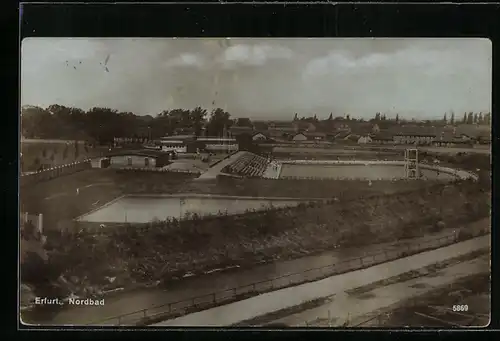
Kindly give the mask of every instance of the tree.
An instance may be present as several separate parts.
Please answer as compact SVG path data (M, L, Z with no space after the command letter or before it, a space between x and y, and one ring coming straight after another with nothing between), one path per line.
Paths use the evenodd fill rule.
M346 116L346 120L349 121L350 121L350 116L348 113Z
M469 112L467 118L467 124L473 124L473 119L474 121L473 114L472 112L471 112Z
M487 113L485 114L485 118L484 120L486 125L491 125L491 113Z
M208 134L211 136L223 136L224 129L228 129L232 126L232 121L229 113L220 108L217 108L212 110L209 121L207 126Z
M296 112L293 119L293 121L297 121L298 119L298 115Z
M55 124L51 113L43 108L35 106L24 106L21 110L21 122L22 134L27 138L52 138L58 136L56 135L61 132Z
M484 120L482 112L480 112L478 116L478 122L479 124L483 124L484 122Z
M451 118L450 123L453 125L455 123L454 112L451 113Z
M198 106L189 113L189 120L191 121L195 136L200 136L201 132L206 120L207 113L206 109L202 109L202 108Z
M329 117L328 118L329 121L333 120L333 113L330 113Z
M382 121L386 121L386 114L383 114L382 119Z
M313 121L317 122L318 120L316 114L315 114L313 118Z
M67 158L68 154L68 144L66 144L64 149L63 152L62 157L64 161Z
M397 114L396 117L396 123L399 123L399 114Z
M474 113L473 118L473 124L477 124L478 122L478 114L476 113Z
M74 149L75 147L74 154L75 159L78 159L79 155L79 146L78 141L75 141L74 144Z
M449 122L447 120L447 114L445 113L443 117L443 123L447 124L445 123Z
M380 113L376 113L375 117L375 121L380 121L380 118L381 114Z
M251 120L248 118L238 118L236 122L236 126L243 127L251 127L253 126Z
M467 122L467 113L464 113L463 119L462 122L464 124L468 123Z

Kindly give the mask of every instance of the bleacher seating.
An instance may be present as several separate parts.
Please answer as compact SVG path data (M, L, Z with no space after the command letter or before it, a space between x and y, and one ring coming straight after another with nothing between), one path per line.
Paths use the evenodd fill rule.
M245 153L233 163L225 167L223 171L231 174L235 174L248 177L261 177L264 173L266 169L268 164L268 160L264 157L251 153Z

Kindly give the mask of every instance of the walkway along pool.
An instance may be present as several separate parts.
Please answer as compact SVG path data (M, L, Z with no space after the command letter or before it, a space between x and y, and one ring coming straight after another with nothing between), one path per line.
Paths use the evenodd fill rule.
M156 220L164 220L168 218L182 218L188 213L195 213L201 215L214 215L218 213L236 214L245 212L247 210L261 210L271 207L278 207L295 206L302 202L314 201L319 199L274 198L242 197L203 195L190 194L188 195L133 195L120 197L101 207L75 219L82 222L107 223L147 223Z

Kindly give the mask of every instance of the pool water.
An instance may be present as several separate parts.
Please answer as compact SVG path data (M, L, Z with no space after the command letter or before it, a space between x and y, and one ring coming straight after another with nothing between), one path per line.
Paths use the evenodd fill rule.
M85 222L112 223L128 222L131 223L145 223L157 220L164 220L168 218L174 218L184 217L187 212L202 215L218 214L218 212L232 214L242 213L249 209L253 209L258 210L267 208L271 206L277 207L294 206L300 203L302 200L259 199L249 198L230 198L180 197L131 196L126 196L115 201L103 207L80 217L76 220Z
M400 165L345 165L311 164L283 164L281 170L280 177L310 177L319 178L342 179L369 179L374 180L379 179L390 180L395 178L399 179L405 177L404 167ZM423 177L431 180L453 180L455 177L451 174L420 168Z

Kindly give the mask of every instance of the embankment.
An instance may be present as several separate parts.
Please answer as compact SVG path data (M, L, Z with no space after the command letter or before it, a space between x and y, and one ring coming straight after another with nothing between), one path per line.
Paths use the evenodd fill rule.
M332 200L328 203L313 203L293 208L254 212L236 216L225 216L179 222L175 221L155 223L150 228L138 230L133 226L127 226L108 235L65 234L50 241L49 261L46 271L55 274L62 274L67 278L73 278L77 292L81 295L84 287L88 291L130 286L134 284L167 281L175 277L179 278L189 272L196 274L212 269L237 265L248 266L262 262L271 262L277 259L291 259L341 246L358 246L424 235L430 231L458 227L462 224L488 216L490 212L489 195L478 189L473 182L465 182L458 185L438 185L405 194L400 193L367 197L362 196L351 200ZM106 278L114 278L111 284Z

